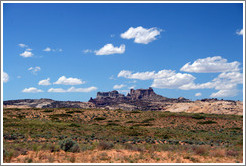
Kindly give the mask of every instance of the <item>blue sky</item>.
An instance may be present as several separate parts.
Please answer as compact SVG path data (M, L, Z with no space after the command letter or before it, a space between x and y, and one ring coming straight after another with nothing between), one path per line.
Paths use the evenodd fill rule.
M243 100L243 4L237 4L164 4L48 4L10 4L4 3L3 8L3 76L4 100L31 98L49 98L57 100L88 101L90 97L96 97L97 91L110 91L115 89L124 94L131 88L135 89L152 87L157 93L167 97L176 98L181 96L193 100L212 97L237 100Z

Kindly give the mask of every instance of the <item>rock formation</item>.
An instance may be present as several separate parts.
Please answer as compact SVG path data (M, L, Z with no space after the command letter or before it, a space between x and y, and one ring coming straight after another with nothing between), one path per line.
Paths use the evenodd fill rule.
M22 108L83 108L85 109L89 108L110 109L114 110L118 109L127 110L125 111L131 110L154 111L163 111L178 112L207 113L226 114L230 114L243 115L243 102L239 101L227 100L219 100L215 98L209 99L204 99L195 101L191 101L183 97L175 98L170 98L164 97L155 93L151 87L147 89L131 89L129 93L126 96L122 94L115 90L110 92L98 92L95 99L90 98L89 102L69 101L57 101L49 99L31 99L15 100L3 101L4 108L16 108L14 107Z

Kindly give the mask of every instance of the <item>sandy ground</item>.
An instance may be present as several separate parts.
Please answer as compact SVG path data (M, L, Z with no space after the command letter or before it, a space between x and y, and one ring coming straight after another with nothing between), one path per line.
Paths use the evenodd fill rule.
M25 162L40 163L195 163L229 163L242 162L242 161L228 157L224 156L213 157L207 156L192 155L184 152L170 152L166 151L160 152L151 152L147 151L143 152L126 150L117 150L105 150L101 151L95 150L88 150L83 152L77 153L66 152L62 151L62 150L58 152L42 151L37 152L33 151L29 151L26 155L20 155L16 158L12 158L10 162L13 163L21 163Z

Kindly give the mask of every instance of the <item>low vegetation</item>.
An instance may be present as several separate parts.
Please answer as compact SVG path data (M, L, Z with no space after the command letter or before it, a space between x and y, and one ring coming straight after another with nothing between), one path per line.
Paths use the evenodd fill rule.
M177 113L165 112L143 111L138 110L132 111L114 110L74 109L61 108L49 109L9 109L4 109L3 116L3 155L5 163L12 162L23 162L27 163L44 162L50 163L57 162L85 163L94 162L107 163L111 162L120 163L205 163L209 162L216 163L234 163L243 161L243 117L236 115L223 115L209 114Z

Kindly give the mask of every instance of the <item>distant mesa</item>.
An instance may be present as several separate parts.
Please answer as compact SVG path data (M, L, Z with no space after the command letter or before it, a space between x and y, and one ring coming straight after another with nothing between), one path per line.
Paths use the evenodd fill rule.
M99 92L97 93L97 97L94 99L92 98L88 101L92 103L97 107L101 108L116 109L131 110L138 109L146 111L147 110L159 110L162 108L156 105L159 105L159 103L153 103L156 102L162 102L164 103L169 102L173 103L186 102L191 102L191 101L182 97L177 99L164 97L155 93L153 89L151 87L147 89L135 89L137 90L131 89L130 92L126 96L122 94L115 90L110 92Z
M146 101L172 101L176 102L183 101L191 101L182 97L177 98L179 99L175 99L164 97L155 93L153 89L150 87L147 89L135 89L137 90L131 89L130 92L126 96L122 94L115 90L110 92L99 92L97 93L97 97L94 99L90 98L89 102L93 102L96 103L96 101L100 101L105 100L105 101L109 99L112 101L137 101L141 100Z

